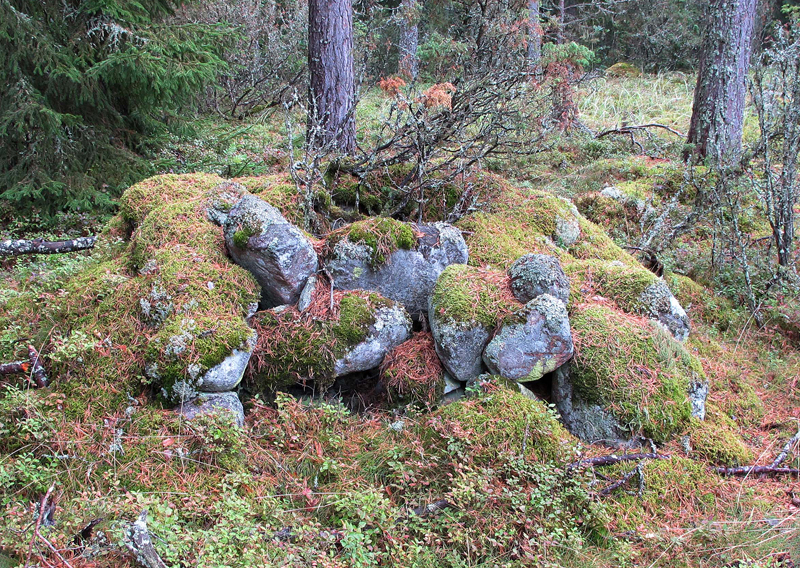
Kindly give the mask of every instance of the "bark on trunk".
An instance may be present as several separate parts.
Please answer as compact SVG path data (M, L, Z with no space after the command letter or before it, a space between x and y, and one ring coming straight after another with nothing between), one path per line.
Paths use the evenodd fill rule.
M695 155L701 158L709 157L724 164L733 164L740 156L747 76L750 60L752 35L757 4L757 0L711 0L706 7L705 34L700 59L691 120L687 141L695 146Z
M401 26L399 42L399 60L398 71L400 75L413 80L417 78L419 67L419 61L417 56L418 42L419 44L418 8L416 0L402 0L400 8L400 16Z
M308 63L310 75L308 140L313 147L320 148L326 147L349 153L355 149L353 30L353 11L351 0L309 0L309 36Z
M528 15L529 19L528 30L528 38L527 55L529 67L532 73L538 73L540 70L540 66L542 43L542 29L540 23L540 5L539 0L528 0Z

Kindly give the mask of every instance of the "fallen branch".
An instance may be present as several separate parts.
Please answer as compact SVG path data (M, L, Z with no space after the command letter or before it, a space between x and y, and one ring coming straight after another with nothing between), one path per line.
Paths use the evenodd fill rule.
M781 451L772 463L770 467L776 468L780 466L786 458L792 449L794 445L800 443L800 425L796 434L790 439L787 442L784 446Z
M34 543L39 535L39 529L46 515L45 514L49 504L50 497L55 488L55 484L52 484L42 498L39 505L35 524L33 534L30 541L25 561L24 568L29 567L33 551Z
M0 375L19 374L23 374L28 375L30 380L32 380L37 387L42 388L47 388L47 378L45 370L40 360L40 356L36 349L32 346L28 346L29 360L9 363L4 364L0 364Z
M442 499L430 504L420 506L410 511L415 515L424 518L435 515L444 510L450 508L456 508L455 506L446 500Z
M794 468L786 468L767 466L743 466L739 467L717 467L714 471L725 476L733 476L742 477L752 475L765 475L769 476L786 475L794 475L800 477L800 469Z
M599 139L612 134L618 134L631 135L634 131L641 130L645 130L649 128L660 128L665 130L682 138L687 136L674 129L665 125L657 123L648 123L650 124L638 125L625 125L619 128L610 129L600 132L594 138Z
M146 568L167 568L166 564L162 560L153 546L150 534L147 527L147 511L145 508L141 513L136 521L131 524L126 531L124 538L125 545L134 555L136 561Z
M70 240L60 241L45 241L41 239L27 240L8 240L0 242L0 256L18 256L28 254L54 254L71 252L90 249L94 247L96 242L97 236L90 236Z
M666 460L671 459L671 455L654 453L637 453L639 454L610 455L584 459L572 463L567 466L568 470L586 466L595 467L599 467L612 465L623 462L649 460L647 459Z
M598 496L604 496L608 495L615 490L628 482L633 476L637 474L642 475L641 464L638 464L635 468L626 474L619 480L609 485L598 492Z

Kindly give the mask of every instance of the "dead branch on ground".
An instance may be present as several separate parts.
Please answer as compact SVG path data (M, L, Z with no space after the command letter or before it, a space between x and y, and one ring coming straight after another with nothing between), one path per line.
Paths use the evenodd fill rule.
M38 352L33 346L28 346L29 360L0 364L0 375L21 374L28 375L29 379L39 388L46 388L48 380Z

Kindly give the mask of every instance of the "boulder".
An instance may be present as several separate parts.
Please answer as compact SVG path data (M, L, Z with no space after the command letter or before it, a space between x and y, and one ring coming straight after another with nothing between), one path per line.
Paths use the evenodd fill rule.
M220 363L210 369L197 379L197 389L202 392L223 392L233 390L241 382L257 341L257 336L255 332L242 347L242 349L236 349Z
M556 212L555 227L552 237L557 246L565 249L569 249L577 242L581 235L580 220L580 215L575 205L567 198L557 198L565 203L564 210Z
M511 279L511 288L517 300L523 303L527 303L533 299L544 294L548 294L560 300L566 305L569 301L570 287L570 281L564 272L557 258L549 255L537 254L526 254L515 261L509 269L508 273Z
M492 373L506 378L522 382L537 380L566 363L573 355L574 351L567 311L562 301L548 294L544 294L528 302L523 311L523 321L512 321L503 325L484 350L483 360Z
M189 420L205 415L224 413L230 417L240 427L244 425L244 409L237 395L232 392L225 392L223 393L203 393L189 400L182 405L175 408L179 413Z
M431 305L429 309L429 322L434 339L437 353L444 367L456 380L464 382L481 374L482 370L482 354L491 337L492 328L487 326L476 320L460 321L449 320L445 318Z
M349 229L346 237L340 239L333 244L326 266L334 281L336 288L348 290L361 289L377 291L387 298L400 302L413 315L424 314L428 308L428 299L441 272L450 264L466 264L468 260L468 249L460 231L451 225L444 223L436 223L428 225L403 224L415 238L409 243L397 238L387 239L378 233L376 241L361 237L360 227ZM377 225L374 221L366 222L374 226L373 231L394 231L399 234L398 228L393 220L382 220ZM383 237L387 242L388 254L377 251L378 243ZM353 235L358 235L355 241Z
M646 315L658 323L680 341L684 341L688 338L691 328L690 321L687 314L664 281L660 279L645 288L639 297L639 304Z
M229 213L233 207L242 197L248 193L245 187L239 183L226 181L216 186L208 192L206 212L208 219L213 223L220 226L224 226Z
M366 337L357 344L347 347L344 352L334 363L334 377L338 377L355 372L366 371L379 366L388 352L411 337L412 321L404 308L398 304L393 304L388 306L379 307L374 313L374 321L368 327Z
M233 261L250 271L262 287L262 302L270 306L296 303L307 280L318 268L318 259L311 242L301 230L288 222L278 210L259 198L246 193L230 210L224 224L224 233L226 245Z

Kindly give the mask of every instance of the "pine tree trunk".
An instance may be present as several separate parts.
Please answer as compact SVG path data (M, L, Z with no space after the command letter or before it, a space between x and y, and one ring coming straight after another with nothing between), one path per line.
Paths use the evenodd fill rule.
M540 5L539 0L528 0L528 14L529 20L528 39L527 54L530 71L538 74L541 57L542 41L542 29L540 23Z
M706 8L705 33L700 59L691 120L687 141L695 146L695 155L700 158L709 157L720 163L733 164L740 156L747 77L751 53L751 45L757 0L710 0Z
M566 14L566 9L565 0L559 0L558 22L557 39L557 43L561 44L565 43L565 36Z
M417 52L419 40L419 32L417 6L416 0L402 0L400 10L401 28L399 42L399 58L398 71L400 75L413 80L417 78L419 66L419 61L417 56Z
M345 153L351 153L355 148L355 144L353 32L353 12L351 0L309 0L309 36L308 63L310 75L308 141L312 147L334 148Z

